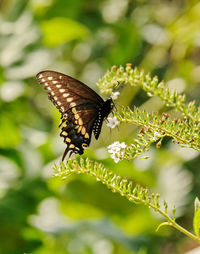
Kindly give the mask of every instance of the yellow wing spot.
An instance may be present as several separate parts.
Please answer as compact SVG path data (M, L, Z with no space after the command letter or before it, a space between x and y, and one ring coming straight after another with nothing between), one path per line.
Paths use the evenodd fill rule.
M76 118L74 119L79 119L79 115L77 114L76 113L74 117Z
M69 134L65 131L64 130L61 134L65 136L67 136Z
M84 137L87 139L89 139L89 134L87 132Z
M77 147L74 148L79 151L80 149Z
M76 121L73 122L77 125L79 123ZM79 126L78 125L78 127L79 127Z
M74 147L75 149L75 145L74 144L70 144L69 148L73 149Z
M63 112L65 111L65 110L63 106L61 108L62 113Z
M79 125L83 125L83 122L81 118L80 117L78 121Z
M65 127L63 128L67 127L67 123L64 123L63 127Z
M75 129L78 129L80 127L77 125L76 124Z
M81 127L80 125L77 131L77 133L80 133L82 129L82 125Z
M82 146L84 148L88 147L89 146L85 143L83 143Z
M75 108L72 108L72 113L76 114L77 112Z
M86 131L86 128L84 127L82 127L81 134L84 135L85 135Z
M65 140L68 144L69 142L70 144L71 140L70 138L66 138Z

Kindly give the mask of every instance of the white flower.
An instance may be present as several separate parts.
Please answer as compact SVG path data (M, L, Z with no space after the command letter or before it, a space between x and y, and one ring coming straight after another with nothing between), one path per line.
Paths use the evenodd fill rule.
M124 149L125 149L127 145L123 142L121 143L118 141L115 142L107 147L108 148L108 152L111 153L111 158L114 159L115 163L118 163L120 159L120 155L124 154Z
M106 125L111 128L115 128L115 126L119 124L119 122L116 117L117 116L112 117L114 118L110 117L107 118L108 122L107 121Z
M121 92L116 91L118 92L113 92L111 96L112 99L115 100L117 99L120 93Z
M114 153L116 154L111 154L111 158L113 159L115 163L118 163L120 160L120 158L116 156L119 154Z

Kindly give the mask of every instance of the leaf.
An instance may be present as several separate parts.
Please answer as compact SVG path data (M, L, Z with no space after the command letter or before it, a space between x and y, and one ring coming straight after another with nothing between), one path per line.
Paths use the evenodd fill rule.
M196 214L196 210L197 212L200 208L200 199L199 201L198 197L196 197L194 202L195 212Z
M199 236L200 224L200 202L198 198L196 198L194 203L195 207L195 212L193 220L193 225L194 231L197 236Z
M89 33L89 29L80 23L71 19L59 17L49 20L43 21L41 25L42 30L43 34L43 40L45 45L54 47L64 42L68 42L77 39L84 39Z

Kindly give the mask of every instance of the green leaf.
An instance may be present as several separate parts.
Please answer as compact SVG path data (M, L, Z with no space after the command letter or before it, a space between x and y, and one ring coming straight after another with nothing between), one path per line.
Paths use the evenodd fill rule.
M78 22L71 19L59 17L49 20L43 21L41 25L41 27L43 34L43 41L45 45L50 46L57 46L62 43L64 42L68 42L77 39L84 39L89 33L89 32L88 28Z
M194 231L197 236L199 236L200 224L200 202L198 198L196 198L194 203L195 207L195 212L193 221L193 225Z
M198 197L196 197L194 202L195 212L196 213L200 208L200 199L199 201Z

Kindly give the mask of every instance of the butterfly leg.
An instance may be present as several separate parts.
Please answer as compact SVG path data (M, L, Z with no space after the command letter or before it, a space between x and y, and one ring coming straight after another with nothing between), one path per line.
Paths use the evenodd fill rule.
M65 150L65 151L62 157L62 160L63 162L66 156L68 151L68 146Z

